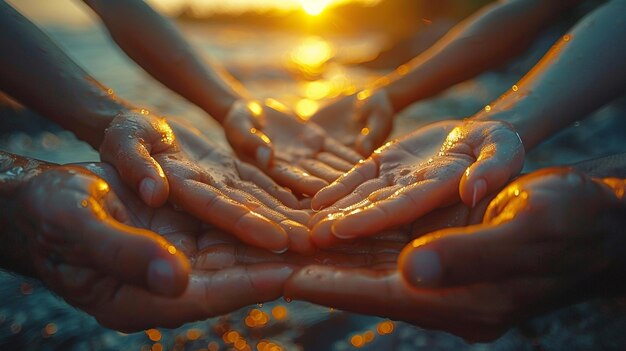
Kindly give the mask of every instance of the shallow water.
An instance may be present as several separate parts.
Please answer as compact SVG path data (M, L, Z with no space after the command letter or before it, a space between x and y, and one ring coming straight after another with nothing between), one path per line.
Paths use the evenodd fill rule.
M401 323L395 323L392 333L380 334L377 327L384 319L357 315L299 302L287 303L281 300L259 306L251 306L223 317L188 324L174 330L126 335L102 328L90 317L70 307L39 284L2 272L0 281L0 349L33 350L148 350L157 343L168 351L177 345L186 350L209 349L217 344L222 351L229 345L223 338L226 331L235 329L253 348L262 338L278 344L286 350L352 350L350 339L356 335L374 335L374 339L363 346L362 350L568 350L617 349L625 345L626 305L620 300L608 300L578 305L526 323L493 343L470 345L446 333L424 330ZM260 98L272 97L306 115L317 103L334 94L352 90L381 73L341 63L349 52L367 57L381 48L380 38L369 36L325 39L304 37L231 25L212 26L188 23L184 29L198 48L226 66ZM45 28L85 69L124 98L162 113L183 116L195 122L207 117L200 110L164 88L131 63L110 41L100 28L89 26L82 28L56 26ZM464 83L431 100L415 104L403 113L394 131L395 135L400 135L426 123L451 117L465 117L478 110L510 86L549 46L551 41L562 33L563 27L555 26L521 59L496 72L487 73L475 80ZM528 155L527 170L555 164L564 164L626 150L625 105L621 100L565 131ZM60 163L98 160L98 154L72 135L32 114L21 121L2 121L3 136L0 142L0 149ZM245 318L256 309L266 313L268 321L261 328L246 327ZM275 306L285 306L288 316L280 319L271 314ZM216 125L210 132L223 142L222 134ZM312 46L315 53L327 50L327 55L307 54Z

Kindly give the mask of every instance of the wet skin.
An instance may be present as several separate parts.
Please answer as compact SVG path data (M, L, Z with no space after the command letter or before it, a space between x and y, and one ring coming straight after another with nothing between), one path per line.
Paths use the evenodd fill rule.
M155 209L146 206L124 185L112 167L105 164L80 166L51 166L32 178L25 186L19 200L25 210L18 219L23 234L27 237L29 260L35 275L69 303L90 313L105 326L124 331L135 331L154 326L175 327L185 322L223 314L253 303L273 300L281 295L283 282L292 272L290 266L279 261L266 263L247 260L232 250L233 241L229 235L203 226L198 220L168 205ZM221 252L219 266L203 258L202 250L209 250L207 257ZM151 264L156 261L171 268L155 269ZM44 199L54 198L54 206ZM248 247L238 242L235 246ZM272 253L257 249L267 255Z
M569 169L548 169L525 176L510 184L491 201L481 224L466 227L440 230L416 239L404 249L398 263L398 269L346 268L311 266L301 269L290 278L285 289L286 296L360 313L373 314L406 321L422 327L445 330L472 341L487 341L498 337L515 324L533 316L585 298L609 295L619 287L624 292L624 284L617 284L626 267L623 257L623 220L626 203L624 197L626 182L622 179L593 179ZM454 216L449 221L462 225L455 213L460 213L451 208L443 210Z
M400 233L388 233L386 237L335 248L331 251L318 252L313 256L304 256L289 252L281 255L248 245L227 234L167 205L156 209L147 206L126 187L112 167L105 164L84 164L73 166L48 166L30 180L21 192L20 201L26 210L19 219L28 244L30 271L69 303L86 311L107 327L128 332L153 327L175 327L183 323L223 314L251 304L274 300L282 295L284 282L298 266L323 263L341 267L373 266L392 268L408 238ZM151 262L164 259L173 270L152 270ZM55 207L50 205L41 192L54 195Z
M311 117L309 121L315 123L325 130L331 136L345 145L351 147L365 157L369 156L375 149L382 145L392 131L394 116L394 110L388 95L384 89L380 89L373 92L369 90L365 90L359 93L339 98L322 108ZM339 119L338 116L345 116Z
M291 210L272 196L282 199L289 205L297 205L296 198L267 178L256 174L258 170L233 160L227 160L230 155L219 150L211 151L217 146L204 140L197 131L186 130L191 127L178 123L177 131L186 136L186 142L194 147L188 147L189 155L181 146L167 121L144 110L118 115L107 130L100 150L103 161L110 162L119 171L127 185L138 189L144 201L155 208L168 200L205 222L214 224L245 241L280 253L290 247L289 235L303 237L309 231L297 222L304 222L304 213ZM292 245L294 249L309 250L306 241L300 240L300 244ZM295 221L287 221L286 216L294 216ZM275 206L271 211L268 206Z
M445 121L426 126L396 141L391 142L382 147L339 179L315 195L312 200L313 209L326 207L311 219L313 241L320 247L332 245L339 239L351 239L375 234L381 230L412 222L432 210L455 203L460 199L467 204L475 206L488 192L487 183L492 191L503 185L521 170L524 152L520 139L508 124L500 122L467 122Z
M277 182L289 188L297 194L313 195L348 170L361 158L359 154L330 137L324 130L314 123L302 121L292 114L252 101L248 102L240 101L235 104L224 122L225 133L235 151L246 161L253 162ZM263 145L258 145L259 138L263 141Z

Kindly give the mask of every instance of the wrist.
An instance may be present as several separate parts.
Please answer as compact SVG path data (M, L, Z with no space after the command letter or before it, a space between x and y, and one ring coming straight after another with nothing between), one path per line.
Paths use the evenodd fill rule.
M126 112L130 112L132 108L126 103L115 98L105 97L94 101L86 99L77 105L74 115L73 122L77 122L73 126L69 126L68 129L72 130L78 137L91 145L94 149L98 150L103 140L105 131L108 128L115 117Z

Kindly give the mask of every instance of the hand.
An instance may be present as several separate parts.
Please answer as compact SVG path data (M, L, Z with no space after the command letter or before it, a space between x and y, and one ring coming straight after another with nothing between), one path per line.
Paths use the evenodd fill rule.
M317 124L304 122L294 116L267 106L262 106L258 103L237 101L223 123L227 139L242 159L254 163L280 184L288 187L298 194L313 195L352 167L361 158L358 154L329 136Z
M144 202L153 207L162 205L169 197L170 201L206 223L212 223L249 243L274 251L285 251L289 246L288 235L279 224L254 211L244 203L230 197L239 195L230 187L220 172L213 173L198 166L196 161L191 159L182 150L173 131L165 119L150 114L144 110L137 112L129 112L118 115L108 128L100 150L102 160L113 164L127 184L133 189L137 189Z
M20 199L26 210L20 221L24 223L37 275L53 290L71 304L91 314L102 324L113 329L130 332L158 326L175 327L186 322L217 316L254 303L270 301L281 296L283 283L292 272L292 267L282 262L252 262L226 248L220 243L236 240L231 236L213 229L208 230L197 220L169 205L155 209L147 206L123 185L115 170L105 164L82 165L98 174L101 178L82 168L72 166L55 168L33 179ZM249 249L264 255L275 255L261 249ZM220 257L219 267L210 263L210 259ZM54 197L54 206L42 200Z
M438 231L418 239L406 247L400 257L398 269L342 268L311 266L300 270L286 283L285 296L361 313L374 314L407 321L421 327L445 330L472 341L486 341L494 339L522 320L599 292L610 290L623 274L624 266L614 269L618 255L604 252L610 245L604 225L607 213L612 213L618 201L615 194L622 194L626 185L623 180L612 195L608 187L577 173L555 169L539 172L519 179L502 191L489 205L482 225ZM610 275L605 274L616 271L621 273ZM615 185L615 180L604 181Z
M332 137L355 150L365 157L370 155L375 149L383 144L392 131L394 119L394 112L392 104L385 88L374 91L365 90L357 94L342 97L321 109L308 120L318 125Z
M316 194L312 200L312 209L319 209L333 205L312 218L312 238L315 244L321 247L332 245L337 239L350 239L374 234L384 229L408 223L437 208L450 205L461 200L473 207L490 192L495 191L521 170L524 158L524 150L516 133L509 125L499 121L469 122L444 121L426 126L396 141L388 143L339 179Z
M290 250L300 253L311 253L314 249L309 237L309 230L307 226L310 216L306 211L297 209L301 205L291 192L278 185L260 170L249 164L240 161L232 153L213 142L198 129L179 119L170 118L169 122L174 129L182 147L197 166L211 175L220 192L234 201L244 205L250 210L276 223L287 233Z
M166 240L152 231L131 226L130 216L124 205L111 190L105 181L85 169L73 166L51 166L33 177L24 185L17 200L20 209L15 220L27 244L33 270L45 283L71 303L94 313L97 317L106 314L106 309L100 310L99 301L116 298L115 292L124 287L132 287L146 295L173 297L183 293L188 285L189 265L187 258L179 252ZM92 294L87 294L83 288L89 288Z

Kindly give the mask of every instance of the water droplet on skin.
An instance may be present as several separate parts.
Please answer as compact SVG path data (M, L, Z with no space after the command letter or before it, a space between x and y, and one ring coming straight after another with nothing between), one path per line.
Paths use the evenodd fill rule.
M143 115L148 115L150 112L148 110L144 109L140 109L140 114Z
M85 199L83 199L83 200L79 202L77 207L80 208L86 208L88 205L88 201Z
M485 112L490 112L492 108L491 107L490 105L486 105L484 108Z
M517 85L513 85L511 89L512 91L517 92L518 90L519 89Z

